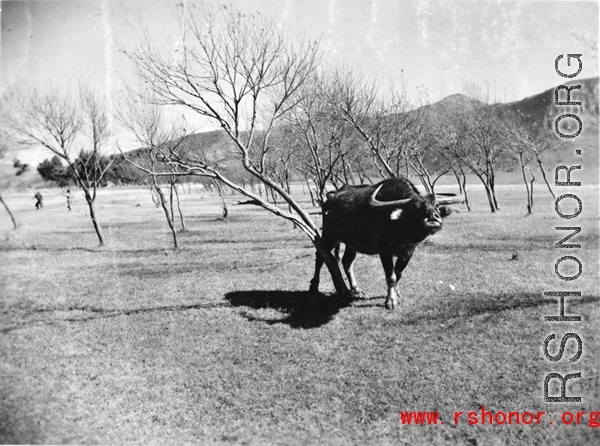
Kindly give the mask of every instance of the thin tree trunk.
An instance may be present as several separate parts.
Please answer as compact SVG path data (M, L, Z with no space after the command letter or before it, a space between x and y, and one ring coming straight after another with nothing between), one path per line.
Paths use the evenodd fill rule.
M532 172L532 178L530 182L530 198L531 208L533 208L534 204L534 184L535 178Z
M222 188L219 182L215 179L213 179L215 185L218 191L220 197L222 201L222 208L223 212L222 215L225 220L227 220L228 216L228 209Z
M486 193L488 194L488 198L490 203L491 208L491 212L494 213L498 211L498 209L496 205L496 199L495 199L493 190L486 188Z
M289 171L286 168L284 176L285 186L285 187L288 194L291 194L291 188Z
M317 251L322 258L331 276L337 295L343 299L347 300L351 299L351 294L345 282L338 262L331 252L327 251L322 245L322 240L318 236L310 239L311 240Z
M292 206L288 203L288 212L291 213L293 212L293 210ZM297 229L298 227L297 223L294 221L292 222L293 226L293 229Z
M459 165L462 177L462 185L460 186L464 195L465 199L465 203L469 212L470 210L471 212L471 208L466 187L466 175L462 167L462 165Z
M496 211L500 210L497 199L494 185L491 185L491 192L494 204Z
M459 188L459 192L462 196L464 194L463 191L463 189L459 175L455 168L452 168L452 171L454 175L457 182L457 184Z
M0 193L0 201L3 205L8 213L12 221L14 229L17 229L17 223L11 211L6 203L3 199Z
M173 191L175 186L175 182L170 182L169 195L169 199L170 217L174 224L175 219L174 214L174 202Z
M414 169L420 181L424 188L427 195L430 195L432 192L428 179L423 173L415 169Z
M152 201L156 208L157 206L157 209L160 205L160 202L154 187L152 184L149 183L144 185L146 187L150 190L151 196Z
M276 193L271 187L270 191L272 200L275 206L277 206L277 202ZM268 193L267 196L268 198Z
M90 213L90 217L92 221L94 229L98 238L100 247L105 245L105 243L102 229L96 218L95 212L94 201L90 195L87 189L84 189L84 195L89 208Z
M166 199L161 189L156 180L156 177L153 177L156 192L159 197L159 200L165 214L166 219L172 234L174 247L174 251L179 249L177 236L177 232L174 226L172 219L170 218L170 214Z
M492 163L489 163L490 166L488 170L489 171L489 175L487 177L488 182L491 194L496 211L500 210L497 199L495 189L495 174Z
M557 198L547 178L544 166L542 161L541 158L537 152L535 152L537 161L541 171L542 175L543 178L546 184L548 189L552 196L555 201Z
M313 207L315 206L315 202L314 198L310 185L308 177L305 177L305 181L308 189L311 200L311 203Z
M527 210L528 214L532 214L532 209L530 197L530 190L529 185L526 174L525 167L522 162L522 157L520 154L520 156L522 175L524 182L526 190L527 198Z
M312 206L315 206L315 198L312 190L309 190L309 192L311 200Z
M531 193L527 177L525 162L524 163L523 154L519 151L518 158L522 173L523 180L525 185L527 196L527 210L528 214L532 214L532 208Z
M181 232L186 232L187 230L185 223L183 214L181 208L179 195L177 187L175 187L175 192L177 207L180 218L181 226Z
M426 190L426 194L434 194L434 187L436 181L432 182L431 177L419 156L415 156L419 165L419 170L415 169L420 179Z
M488 204L489 202L491 212L494 213L497 211L495 204L495 201L492 190L491 190L489 185L484 179L480 177L481 182L482 181L488 200Z

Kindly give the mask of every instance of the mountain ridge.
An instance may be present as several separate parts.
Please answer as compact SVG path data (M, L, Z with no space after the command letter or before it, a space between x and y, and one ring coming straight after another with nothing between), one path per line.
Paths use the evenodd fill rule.
M501 108L507 109L516 113L522 113L534 120L543 119L548 120L565 113L575 113L584 121L584 129L588 130L585 135L581 135L577 140L585 140L585 144L597 144L598 136L599 94L599 76L577 80L571 80L558 85L572 86L581 85L581 89L571 89L570 94L571 102L581 101L581 106L565 106L555 105L555 87L526 97L520 100L503 103L487 104L463 94L453 94L431 104L424 105L406 113L413 113L423 109L430 113L437 113L458 110L462 108L479 106ZM223 130L213 130L206 132L200 132L189 135L185 143L190 151L195 152L202 151L208 161L216 165L227 165L229 169L244 171L233 143ZM11 169L0 169L0 183L6 187L19 185L23 186L24 182L15 176L11 182ZM37 183L33 177L37 175L36 166L32 166L32 172L27 177L27 183ZM591 151L593 158L589 158L590 165L598 162L598 150ZM566 101L566 91L564 88L559 94L559 100ZM130 152L131 154L142 149L138 148ZM550 156L548 162L557 161L551 158ZM6 159L4 164L8 164L11 160ZM48 153L48 159L53 155Z

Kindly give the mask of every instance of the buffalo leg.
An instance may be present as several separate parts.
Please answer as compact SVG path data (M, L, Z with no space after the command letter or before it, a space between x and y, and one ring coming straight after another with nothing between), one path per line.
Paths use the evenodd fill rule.
M342 260L342 264L350 285L350 290L353 296L359 295L363 292L358 288L356 279L353 270L353 264L356 258L357 252L348 246L346 246Z
M397 260L394 268L396 279L396 289L397 287L398 282L399 283L402 276L403 271L409 263L411 256L407 256L409 257L399 258ZM398 295L398 293L396 290L396 295Z
M381 253L380 257L384 270L386 278L387 286L387 294L385 304L385 308L392 310L397 306L397 295L395 289L396 284L397 280L394 267L394 257L390 254L385 254Z
M337 243L334 249L334 256L337 262L339 263L340 261L340 243Z

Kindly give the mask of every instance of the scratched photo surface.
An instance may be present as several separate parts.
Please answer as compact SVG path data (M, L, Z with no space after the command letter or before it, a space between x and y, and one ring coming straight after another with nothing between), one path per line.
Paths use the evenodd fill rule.
M104 0L100 1L1 1L0 63L0 444L159 444L600 445L600 374L598 2L592 1L352 1L266 0L225 2Z

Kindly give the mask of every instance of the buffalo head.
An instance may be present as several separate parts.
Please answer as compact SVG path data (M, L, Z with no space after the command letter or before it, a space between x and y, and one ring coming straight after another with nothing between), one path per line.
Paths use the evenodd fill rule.
M462 202L463 198L454 194L444 194L428 195L424 196L415 194L407 198L397 199L386 199L385 194L380 192L384 184L380 184L371 195L369 202L369 206L373 209L380 212L389 213L389 220L398 220L399 226L404 230L409 229L415 236L414 242L422 241L425 237L434 234L442 229L442 219L452 213L452 209L448 205Z

